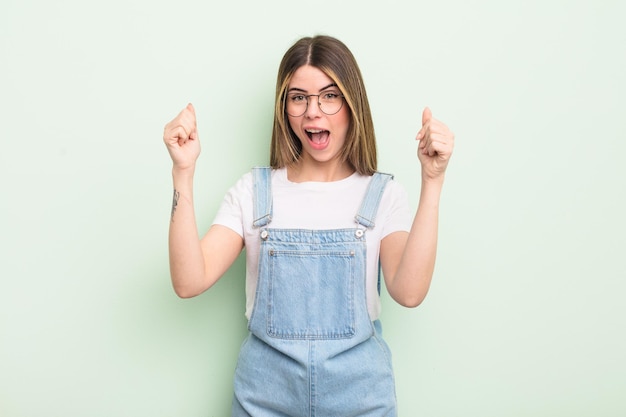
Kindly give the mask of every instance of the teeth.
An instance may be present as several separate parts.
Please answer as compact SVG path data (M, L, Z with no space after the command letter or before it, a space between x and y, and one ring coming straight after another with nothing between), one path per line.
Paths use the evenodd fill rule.
M310 133L320 133L324 131L322 130L310 129L306 129L307 132Z

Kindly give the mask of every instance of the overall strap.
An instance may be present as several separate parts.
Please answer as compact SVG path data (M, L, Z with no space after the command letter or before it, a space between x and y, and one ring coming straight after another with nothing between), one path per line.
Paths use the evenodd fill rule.
M382 195L387 184L393 177L391 174L387 174L376 172L372 177L358 213L355 217L357 223L367 228L373 228L375 225L375 219Z
M372 228L375 226L375 222L374 222L382 195L387 184L394 177L390 174L375 172L368 187L361 206L358 213L355 217L357 223L367 228ZM377 289L379 295L381 292L381 286L382 268L379 258L378 267Z
M254 192L253 211L254 218L253 225L255 227L263 227L270 223L272 215L272 204L271 181L271 167L255 167L252 169L253 179L253 188Z

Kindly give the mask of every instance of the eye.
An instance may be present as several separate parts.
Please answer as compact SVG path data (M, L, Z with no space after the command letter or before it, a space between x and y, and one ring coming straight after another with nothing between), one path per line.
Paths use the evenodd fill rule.
M326 101L333 101L337 100L341 96L338 92L334 91L327 91L322 94L322 99Z
M288 96L289 101L295 103L299 103L304 102L306 101L306 97L304 95L300 94L292 94Z

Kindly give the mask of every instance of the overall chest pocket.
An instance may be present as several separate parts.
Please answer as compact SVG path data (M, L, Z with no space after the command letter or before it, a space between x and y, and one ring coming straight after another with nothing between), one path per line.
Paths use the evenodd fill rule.
M355 333L355 290L357 263L355 251L349 249L304 251L298 250L284 250L270 249L268 253L269 269L267 318L267 334L272 337L286 339L328 339L351 338Z

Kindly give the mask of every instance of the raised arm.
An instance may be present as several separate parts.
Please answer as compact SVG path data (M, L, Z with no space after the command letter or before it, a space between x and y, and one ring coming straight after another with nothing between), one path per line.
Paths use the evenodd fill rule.
M212 286L227 270L235 260L243 248L243 239L235 232L225 227L216 225L212 226L203 238L199 239L193 201L193 179L197 159L200 153L200 145L194 107L190 104L164 127L164 141L173 163L172 174L174 188L169 233L169 255L171 279L176 294L183 298L196 296Z
M419 141L418 155L421 165L422 180L420 198L416 214L410 232L396 232L385 237L381 243L381 260L386 286L393 299L403 306L416 307L424 300L430 286L434 270L437 249L439 206L441 191L443 186L445 173L454 145L454 135L445 124L433 118L430 109L426 108L422 116L422 126L415 139Z

